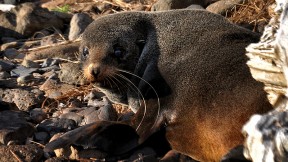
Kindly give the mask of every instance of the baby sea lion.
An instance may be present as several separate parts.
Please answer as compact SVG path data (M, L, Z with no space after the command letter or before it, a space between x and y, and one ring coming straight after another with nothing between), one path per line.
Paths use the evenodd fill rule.
M243 138L241 132L242 125L247 121L252 114L268 112L272 108L267 99L262 84L253 79L246 64L245 47L249 44L259 40L259 35L229 22L222 16L202 10L174 10L176 11L156 12L151 13L143 12L124 12L100 17L87 27L83 35L81 46L81 55L85 77L107 95L110 100L116 103L127 104L136 114L128 123L136 131L138 136L134 136L141 145L148 137L162 127L166 128L166 137L173 149L200 161L218 161L231 149L243 143ZM83 130L83 134L77 134L60 137L66 140L64 145L75 143L79 137L91 135L96 140L97 135L89 134L91 126ZM46 151L64 146L57 140L46 145ZM109 126L106 121L99 130L109 128L116 123L111 122ZM99 127L102 122L96 122L95 129ZM126 150L132 149L136 145L129 145L132 147ZM126 134L123 130L118 134ZM68 137L72 138L69 143ZM116 142L111 138L111 142ZM98 144L97 148L102 148Z

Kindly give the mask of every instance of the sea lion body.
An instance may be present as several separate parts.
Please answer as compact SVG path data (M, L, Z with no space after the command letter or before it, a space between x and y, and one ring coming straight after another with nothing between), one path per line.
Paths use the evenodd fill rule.
M139 142L141 143L162 126L166 126L166 137L174 150L186 154L196 160L205 161L218 161L232 148L243 143L243 138L241 132L242 127L252 114L266 112L272 108L267 99L262 84L255 81L252 77L246 64L245 48L248 44L258 41L259 35L229 22L223 17L203 10L177 10L173 11L148 13L144 12L125 12L101 17L88 26L83 34L81 46L84 74L88 79L96 85L114 102L128 104L130 108L137 112L130 124L137 132L140 138Z

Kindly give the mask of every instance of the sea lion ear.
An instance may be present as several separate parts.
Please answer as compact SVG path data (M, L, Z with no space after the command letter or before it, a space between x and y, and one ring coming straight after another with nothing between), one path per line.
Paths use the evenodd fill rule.
M143 50L146 43L146 40L141 39L136 41L136 45L139 47L139 51L141 51L138 53L142 53Z
M136 40L136 44L145 44L147 42L145 40L139 39L141 40Z

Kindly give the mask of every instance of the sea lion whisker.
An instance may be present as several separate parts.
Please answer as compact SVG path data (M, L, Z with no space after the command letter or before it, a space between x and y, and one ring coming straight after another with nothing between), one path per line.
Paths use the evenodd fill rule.
M112 76L118 83L127 88L127 90L131 90L130 89L135 92L138 96L140 98L139 92L136 90L135 89L135 88L128 84L125 84L118 79L116 77ZM141 103L139 98L138 100L140 104L141 107ZM143 101L144 103L144 100L145 99L141 98Z
M119 92L119 93L124 94L125 94L124 90L120 88L116 82L113 80L116 80L114 76L113 75L109 75L108 78L109 78L112 83L113 81L113 83L117 88ZM120 83L123 87L124 85ZM125 87L126 87L126 86L125 85Z
M129 86L131 85L125 84L115 77L114 76L110 76L111 78L112 81L113 79L113 82L117 85L117 83L118 83L122 85L120 86L122 86L129 90L132 89L134 90L132 91L139 93L137 91L132 88L134 87ZM116 81L118 82L116 83ZM114 81L115 80L115 83Z
M113 80L109 74L106 79L109 81L111 88L113 88L112 84L111 83L112 81L113 85L115 85L120 93L121 93L121 91L119 87ZM111 81L111 82L110 83L110 81Z
M154 127L156 124L158 117L159 119L161 104L160 106L160 101L159 96L157 92L153 86L147 81L139 76L128 71L120 69L117 69L118 71L129 74L143 81L151 87L155 94L157 98L158 107L157 114L155 121L152 127L151 128L151 129L154 128Z
M144 109L144 113L142 118L139 124L136 129L137 132L143 122L146 114L147 109L146 104L145 98L144 97L140 90L139 90L135 84L126 77L125 76L121 74L117 74L117 75L127 81L135 87L141 96L142 100L143 98Z
M76 74L78 77L76 81L77 82L75 83L80 85L82 78L83 80L87 79L85 76L82 72L83 71L80 71Z

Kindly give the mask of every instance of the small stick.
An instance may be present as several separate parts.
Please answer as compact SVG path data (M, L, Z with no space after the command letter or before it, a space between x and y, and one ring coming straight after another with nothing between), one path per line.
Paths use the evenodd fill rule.
M17 161L22 162L24 162L18 155L11 150L8 150L11 152L15 159L17 159Z

